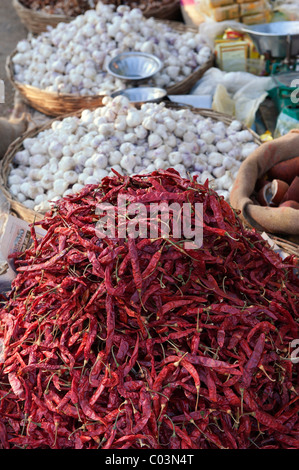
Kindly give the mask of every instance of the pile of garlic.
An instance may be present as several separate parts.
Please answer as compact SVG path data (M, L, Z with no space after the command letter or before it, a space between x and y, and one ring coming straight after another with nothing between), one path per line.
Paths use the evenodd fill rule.
M49 202L78 191L86 184L97 184L105 175L114 176L113 169L120 173L129 175L152 172L158 169L174 168L184 177L198 175L198 181L202 183L209 179L214 189L227 200L233 183L241 163L257 146L250 131L242 128L242 124L235 120L228 126L223 123L200 115L187 108L168 107L163 103L144 103L139 110L124 96L104 97L104 106L93 111L84 109L80 117L74 116L54 121L49 128L42 131L33 138L26 137L23 143L23 149L16 153L10 168L8 183L12 196L28 208L43 212L50 208Z
M14 79L18 82L36 87L49 92L71 93L82 96L91 95L108 95L117 90L123 89L127 86L126 82L111 75L107 72L107 66L111 59L122 52L134 50L153 54L160 58L163 64L163 69L147 82L155 86L166 88L175 84L186 78L196 69L207 62L210 58L212 53L201 35L188 31L181 34L164 23L160 23L153 18L146 19L139 8L131 9L127 6L104 5L100 1L94 10L88 10L85 14L78 16L69 24L59 23L57 27L41 34L37 37L28 36L17 44L16 53L12 59L14 70Z

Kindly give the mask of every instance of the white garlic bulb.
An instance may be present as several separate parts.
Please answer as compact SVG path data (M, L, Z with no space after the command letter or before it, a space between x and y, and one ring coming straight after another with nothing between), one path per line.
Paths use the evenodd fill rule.
M104 100L103 106L94 110L84 110L79 117L54 121L49 128L42 131L36 137L24 139L22 148L15 154L8 177L8 185L13 196L21 202L32 201L26 205L45 210L50 206L47 202L80 190L87 184L99 184L104 177L114 175L113 170L124 175L148 173L160 169L175 168L184 177L198 175L198 181L202 183L209 179L214 188L227 198L241 163L257 146L250 131L241 128L238 121L234 121L228 126L221 122L206 118L188 109L177 109L169 107L164 103L146 103L137 109L127 98L119 96L113 99L107 96Z

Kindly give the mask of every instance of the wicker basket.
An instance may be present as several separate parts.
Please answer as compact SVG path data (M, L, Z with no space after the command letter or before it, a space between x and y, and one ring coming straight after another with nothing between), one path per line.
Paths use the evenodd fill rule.
M7 57L6 66L6 72L9 79L14 88L19 92L24 102L41 113L53 117L57 117L67 113L76 112L83 109L93 109L102 105L103 95L82 96L73 94L64 94L45 91L35 87L17 82L14 77L12 57L17 53L14 51ZM214 54L204 65L197 68L194 72L184 79L176 84L166 89L168 94L188 94L193 87L206 71L214 65ZM188 31L197 32L197 28L188 27L182 23L176 21L156 20L169 26L179 32L183 33Z
M27 208L12 197L9 191L7 180L9 175L9 168L15 154L23 148L23 141L27 138L34 138L41 132L51 127L52 123L58 118L49 120L46 124L37 127L27 132L22 136L17 139L9 146L5 155L0 163L0 188L10 202L12 211L15 215L29 223L43 219L43 215ZM175 109L181 109L186 108L191 109L194 113L198 113L206 118L210 118L216 121L220 121L229 126L233 119L231 116L208 109L201 109L186 105L180 105L176 103L169 102L165 102L166 106ZM270 239L281 249L286 253L290 255L296 255L299 259L299 245L297 241L293 241L267 233ZM255 132L248 128L253 137L253 140L256 144L261 145L260 137ZM81 111L77 111L79 112L66 114L59 117L58 119L61 120L69 116L80 115Z
M74 19L75 17L63 15L49 14L42 11L37 11L24 6L19 0L13 0L13 6L21 21L30 32L34 34L39 34L42 32L46 31L48 26L56 27L61 22L68 23ZM157 7L148 7L143 12L144 17L153 17L165 20L177 20L180 16L180 0L173 0L164 5Z
M147 9L143 11L143 15L147 17L154 17L159 19L170 20L177 20L181 18L180 0L169 0L167 4L159 6L160 7L148 7Z
M43 215L33 211L27 208L21 204L17 201L13 200L9 200L10 204L10 208L11 214L21 219L26 221L29 224L36 222L43 219Z
M267 233L267 234L274 244L275 243L283 252L284 250L287 254L296 256L299 261L299 239L298 242L293 241L270 234Z
M6 67L6 71L8 78L16 91L18 91L24 102L36 110L48 116L54 117L58 117L66 113L76 112L85 109L93 109L102 106L102 102L105 95L95 95L83 96L72 94L64 94L42 90L38 88L15 81L13 73L13 67L12 58L16 52L15 51L7 58ZM214 56L211 59L192 73L191 75L180 82L166 89L167 93L170 95L188 94L193 87L206 71L213 66L214 60Z
M18 0L13 0L13 6L20 20L31 33L36 34L46 31L48 26L56 27L60 22L68 23L75 18L63 15L48 14L41 11L36 11L26 7Z
M27 208L13 198L9 191L8 180L10 165L16 153L23 148L23 141L27 138L34 138L41 132L51 127L52 123L58 119L56 118L48 121L45 125L37 127L27 132L10 144L0 164L0 188L10 202L12 212L20 218L30 223L43 219L43 215ZM186 105L181 105L174 103L166 102L166 106L176 109L186 108L191 109L194 113L198 113L206 118L210 118L216 121L220 121L228 126L232 122L233 118L231 116L208 109L201 109ZM286 253L290 255L294 255L299 258L299 244L295 241L289 240L267 233L268 237L281 249ZM250 129L248 129L252 134L254 142L259 145L262 143L259 136L255 132ZM80 115L80 111L75 113L66 114L57 118L61 120L69 116Z
M23 149L23 141L27 138L34 138L41 132L51 127L51 126L54 121L61 120L69 116L80 116L81 111L62 115L58 118L49 120L46 124L37 127L27 132L10 144L3 158L0 162L0 188L10 202L12 210L21 218L31 223L33 220L40 219L42 216L36 212L25 207L13 198L9 191L8 182L8 178L10 169L10 165L16 153ZM213 119L216 121L221 121L228 126L232 122L233 118L225 114L220 113L207 109L200 109L185 105L181 105L167 101L165 102L166 106L174 109L181 109L186 108L190 109L195 113L199 113L204 117ZM260 145L261 143L259 136L251 130L254 142Z

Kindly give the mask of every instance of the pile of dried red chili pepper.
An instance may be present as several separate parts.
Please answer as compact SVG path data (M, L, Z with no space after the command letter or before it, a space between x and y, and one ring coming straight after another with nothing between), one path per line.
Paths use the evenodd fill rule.
M67 196L56 203L40 224L48 231L40 241L35 238L32 247L14 261L19 271L0 313L0 336L4 342L5 358L0 367L0 448L6 448L199 449L245 449L298 448L299 430L298 364L291 360L290 344L298 337L299 281L295 271L297 261L291 255L283 261L256 232L245 229L229 205L210 188L182 178L173 169L141 176L105 178L100 185L86 186L79 194ZM99 238L95 233L97 203L106 202L116 205L119 194L126 194L130 203L161 201L203 203L203 246L195 250L185 249L181 241L174 238Z

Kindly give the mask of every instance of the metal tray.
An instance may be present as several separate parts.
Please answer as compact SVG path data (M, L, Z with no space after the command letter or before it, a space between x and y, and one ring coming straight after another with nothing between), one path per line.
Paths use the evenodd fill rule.
M299 56L299 21L279 21L281 22L276 22L242 27L242 31L250 35L260 55L269 52L273 58L289 58Z
M166 98L167 93L164 89L153 87L136 87L132 88L128 88L112 93L111 95L113 98L119 95L126 96L131 102L136 104L140 103L151 102L159 102Z

